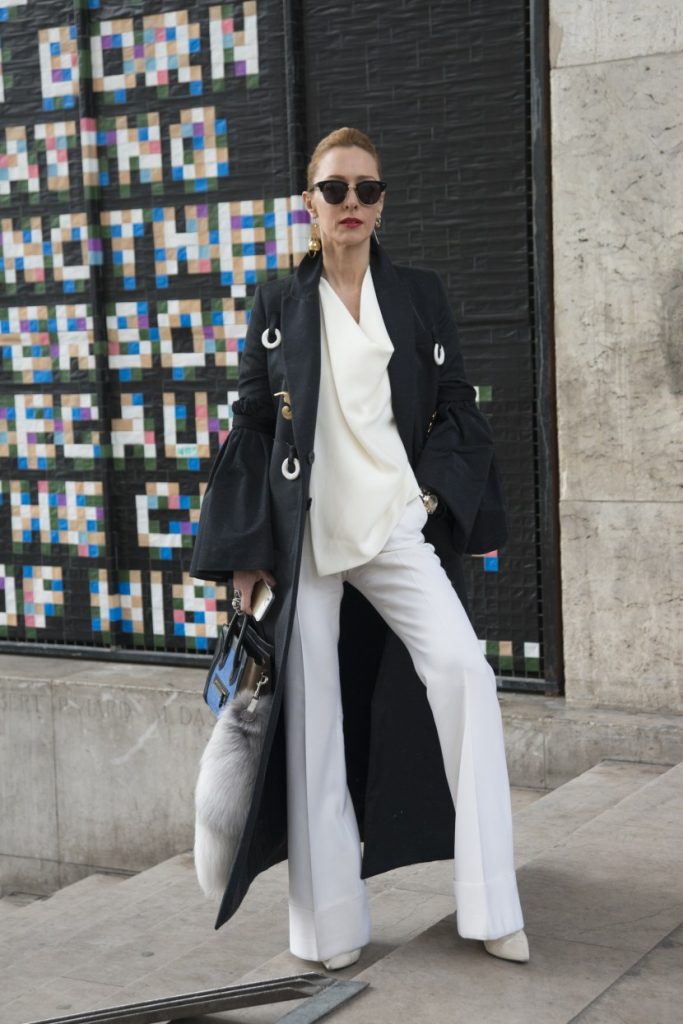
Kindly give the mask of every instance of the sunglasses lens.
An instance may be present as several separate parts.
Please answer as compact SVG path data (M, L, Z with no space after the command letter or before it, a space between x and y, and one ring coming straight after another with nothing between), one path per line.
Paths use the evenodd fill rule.
M365 205L372 205L378 202L382 191L381 185L377 182L373 181L363 181L358 184L356 188L359 201Z
M347 191L347 186L345 182L331 180L322 183L320 187L324 198L328 204L337 205L344 201Z

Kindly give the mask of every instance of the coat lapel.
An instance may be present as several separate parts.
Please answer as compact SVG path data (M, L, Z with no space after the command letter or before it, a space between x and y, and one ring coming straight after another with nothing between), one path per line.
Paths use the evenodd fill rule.
M415 355L414 312L405 285L401 284L395 268L373 237L371 249L371 270L375 289L385 325L394 348L388 367L393 409L398 430L411 463L415 454L415 433L418 427L417 378L417 368Z
M292 411L292 426L296 445L300 458L304 459L313 448L319 391L321 356L320 310L318 292L318 287L322 264L321 258L305 257L293 275L290 289L283 297L281 326L283 351Z
M292 425L298 453L304 458L313 448L320 381L321 354L320 311L318 288L322 262L320 258L304 257L293 277L290 288L283 298L281 329L283 341L283 350L292 410ZM394 347L388 366L393 410L400 436L411 462L414 456L417 402L414 321L413 307L391 261L373 237L371 244L370 266L377 297L387 331Z

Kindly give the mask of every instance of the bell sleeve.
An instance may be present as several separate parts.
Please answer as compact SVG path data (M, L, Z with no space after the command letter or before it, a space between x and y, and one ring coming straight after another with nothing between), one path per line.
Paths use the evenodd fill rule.
M507 523L499 471L489 422L477 406L475 389L467 381L456 327L444 287L435 274L437 293L434 299L436 314L434 342L443 346L445 359L440 368L436 408L432 426L418 462L416 476L422 487L437 494L452 518L452 543L459 553L485 553L501 546L507 538Z
M232 404L233 418L232 429L214 458L203 499L189 572L193 578L229 582L234 571L252 569L273 570L274 559L269 482L269 468L274 434L274 411L268 385L266 352L261 343L261 335L266 325L261 295L257 289L244 347L239 364L238 400Z

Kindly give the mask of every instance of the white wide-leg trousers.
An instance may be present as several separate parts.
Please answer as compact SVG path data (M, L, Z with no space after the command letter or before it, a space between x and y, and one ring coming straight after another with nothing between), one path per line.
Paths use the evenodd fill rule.
M369 600L409 650L416 672L425 686L437 729L448 783L456 811L454 845L454 890L458 933L465 938L494 939L524 927L514 867L511 805L502 723L494 673L485 658L473 628L431 544L421 534L427 516L420 498L410 501L382 551L367 563L342 573L321 577L315 571L308 522L305 533L296 611L285 675L285 701L288 807L290 951L299 958L318 961L366 945L370 939L371 925L366 882L360 877L361 853L358 827L346 780L338 654L339 612L345 579Z

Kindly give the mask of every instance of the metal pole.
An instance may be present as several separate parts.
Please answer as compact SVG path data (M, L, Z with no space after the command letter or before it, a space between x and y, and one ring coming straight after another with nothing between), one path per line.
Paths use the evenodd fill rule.
M530 90L533 256L536 405L535 414L538 444L539 530L539 549L541 568L543 664L546 694L562 693L563 679L559 532L558 463L553 332L552 219L550 168L550 146L548 0L529 0L530 34Z
M304 67L303 9L302 0L284 0L282 5L284 34L286 119L287 127L289 174L289 188L291 196L301 192L305 185L305 177L307 142Z

